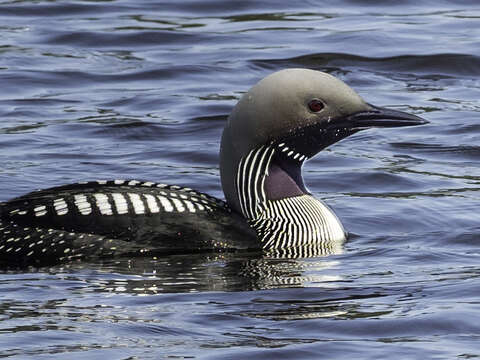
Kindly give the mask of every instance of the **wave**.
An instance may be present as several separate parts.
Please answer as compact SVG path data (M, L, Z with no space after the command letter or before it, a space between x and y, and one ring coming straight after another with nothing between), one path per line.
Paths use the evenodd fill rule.
M74 33L64 33L49 37L46 41L47 44L63 45L108 49L126 45L135 47L147 45L153 45L160 46L166 44L173 44L182 47L187 44L195 44L199 42L208 40L209 36L204 34L180 33L182 32L156 30L156 31L137 31L130 32L78 31Z
M336 68L340 68L344 70L357 69L376 71L392 71L396 72L448 76L466 76L471 77L480 75L480 56L469 54L463 54L447 53L424 55L412 55L408 54L404 55L387 57L368 57L345 53L318 53L283 59L275 59L253 60L252 63L257 66L264 68L279 67L291 67L296 66L307 67L315 69Z

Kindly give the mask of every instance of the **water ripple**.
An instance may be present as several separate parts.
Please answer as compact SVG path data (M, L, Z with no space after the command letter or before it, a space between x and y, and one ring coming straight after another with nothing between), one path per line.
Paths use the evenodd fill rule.
M40 188L96 178L135 178L184 185L222 197L218 164L218 150L222 128L234 104L251 85L276 69L306 67L327 71L348 83L368 102L418 114L431 122L425 127L367 130L331 146L305 165L305 179L312 194L324 199L335 211L351 235L342 252L329 257L291 258L251 253L198 254L74 263L48 268L0 273L0 356L26 358L122 358L279 359L355 358L471 358L479 356L478 298L480 279L479 259L480 123L480 46L479 9L475 2L337 0L296 2L193 0L180 1L122 0L91 1L3 0L0 7L0 201Z
M298 66L318 69L333 68L346 69L350 68L377 71L386 71L411 73L427 75L433 80L432 76L463 76L468 77L480 75L480 57L475 55L467 54L457 54L453 53L425 55L407 55L388 57L368 57L345 53L319 53L284 59L278 59L256 60L252 61L255 65L268 68L272 65L279 67L285 67Z

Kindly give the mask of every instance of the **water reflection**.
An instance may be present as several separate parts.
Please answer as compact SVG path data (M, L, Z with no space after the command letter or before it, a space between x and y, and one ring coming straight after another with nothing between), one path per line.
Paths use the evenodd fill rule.
M62 267L52 268L52 271L81 276L85 282L89 284L87 291L118 293L126 293L138 295L149 295L174 292L181 293L211 291L243 291L265 289L301 287L328 287L333 286L333 282L340 281L342 277L332 274L331 270L339 265L338 261L323 257L301 258L295 259L286 257L261 254L261 253L246 253L200 254L173 255L156 258L132 258L118 259L94 263L86 263L68 264Z

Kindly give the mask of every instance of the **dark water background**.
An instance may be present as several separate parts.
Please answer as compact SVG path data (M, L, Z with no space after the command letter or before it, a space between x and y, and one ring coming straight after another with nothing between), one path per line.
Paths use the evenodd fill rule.
M100 263L81 263L38 270L0 273L0 357L20 359L378 359L466 359L480 356L480 5L475 1L384 1L356 0L306 1L157 1L149 0L77 1L0 1L0 201L36 189L88 179L135 178L185 185L221 197L217 156L221 131L228 113L241 94L262 77L281 68L306 67L326 71L344 80L370 102L416 113L432 121L428 126L363 132L334 145L307 164L304 175L311 191L332 206L352 235L341 255L303 259L279 259L210 254Z

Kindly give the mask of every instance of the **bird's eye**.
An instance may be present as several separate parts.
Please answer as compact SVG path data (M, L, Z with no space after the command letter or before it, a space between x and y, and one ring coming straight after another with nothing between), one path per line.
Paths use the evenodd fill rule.
M309 109L313 112L317 112L321 111L324 107L324 103L317 99L312 99L308 104Z

